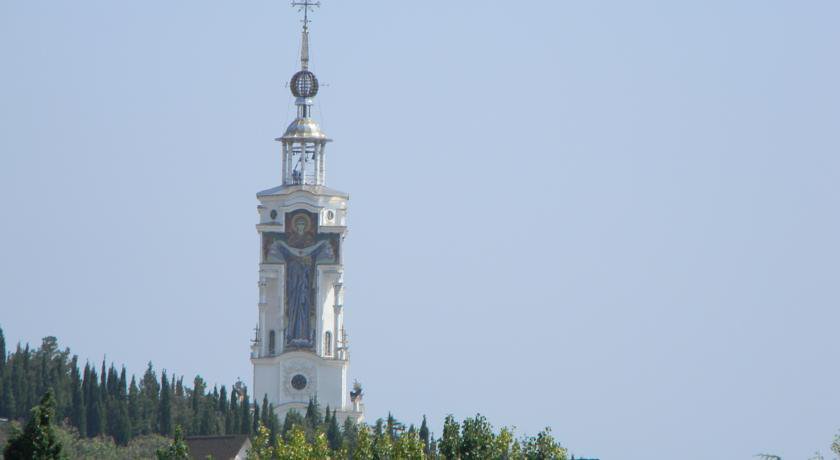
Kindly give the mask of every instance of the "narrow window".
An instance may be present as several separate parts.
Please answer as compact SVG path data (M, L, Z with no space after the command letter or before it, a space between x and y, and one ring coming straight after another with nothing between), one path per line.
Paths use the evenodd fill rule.
M269 333L269 341L268 345L269 353L270 355L274 355L276 350L276 343L275 332L276 331L272 330Z
M332 336L331 332L327 331L325 334L325 339L324 352L325 356L331 356L332 354Z

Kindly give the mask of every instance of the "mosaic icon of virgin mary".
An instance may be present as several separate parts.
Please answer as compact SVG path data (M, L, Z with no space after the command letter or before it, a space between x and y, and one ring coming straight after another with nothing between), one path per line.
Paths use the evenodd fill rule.
M287 315L286 342L294 347L311 347L313 343L311 335L310 318L315 292L316 263L334 263L336 256L329 240L316 241L314 225L310 216L304 212L293 216L286 234L288 242L277 239L272 242L268 252L269 259L286 262L286 305Z

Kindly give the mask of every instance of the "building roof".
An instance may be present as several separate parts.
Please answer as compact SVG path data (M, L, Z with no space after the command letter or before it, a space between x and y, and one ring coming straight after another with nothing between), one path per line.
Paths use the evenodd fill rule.
M237 458L237 454L241 451L250 447L250 438L246 435L229 435L225 436L205 436L187 437L185 441L189 448L190 454L193 459L200 460L205 460L209 456L216 460L229 460Z
M258 198L262 197L273 196L287 195L296 191L304 191L315 195L328 196L335 196L347 199L349 196L347 193L343 192L319 185L283 185L262 191L257 194Z

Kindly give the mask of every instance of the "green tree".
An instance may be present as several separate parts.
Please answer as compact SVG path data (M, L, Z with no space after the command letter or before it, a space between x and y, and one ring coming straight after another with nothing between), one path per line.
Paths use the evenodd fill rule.
M338 424L337 419L336 412L337 411L333 410L326 428L326 435L328 442L329 446L332 450L337 451L341 449L342 443L342 439L341 430Z
M122 446L127 446L133 435L130 413L129 412L129 402L126 385L126 371L123 367L117 385L117 391L115 399L112 402L113 408L112 434L116 443Z
M414 460L423 460L425 457L424 450L424 446L422 441L414 430L409 430L409 431L399 436L394 446L394 450L393 454L395 459Z
M252 444L247 453L247 460L269 460L275 458L275 451L273 443L271 441L270 430L264 425L260 423L256 431L257 435L253 440Z
M76 427L81 437L86 437L87 429L87 410L82 389L81 377L79 375L79 371L74 360L72 375L72 407L70 417L72 425Z
M277 415L275 412L273 404L269 404L268 408L269 407L267 419L267 426L271 433L272 442L276 442L281 429Z
M312 443L310 458L314 460L329 460L331 456L331 452L328 443L327 439L324 433L318 433Z
M253 414L251 428L252 426L251 433L256 434L258 433L258 429L262 421L260 410L260 406L256 400L254 400L253 407Z
M165 436L170 435L172 431L171 389L165 369L162 373L160 389L160 399L158 419L159 433Z
M190 432L196 434L204 434L201 428L202 420L203 402L205 398L206 384L200 375L196 375L193 382L193 386L190 395L190 404L193 423Z
M2 376L2 372L5 367L7 357L6 352L6 347L4 334L2 329L0 326L0 376Z
M442 438L438 446L441 456L447 460L457 460L460 449L460 427L452 415L449 415L445 418Z
M230 405L228 413L229 414L230 426L229 431L225 434L234 434L239 433L240 429L239 418L240 420L240 413L238 401L239 401L239 393L235 387L231 389L230 400Z
M460 458L464 460L478 460L492 457L495 439L495 437L492 426L487 422L486 418L479 414L472 418L468 418L464 420L462 427L461 440L459 450Z
M428 456L429 452L429 439L430 433L428 428L426 416L423 414L423 418L419 432L419 436L424 446L424 451Z
M519 447L514 438L514 432L510 429L505 427L500 429L499 433L495 436L493 448L493 458L504 459L508 459L515 458L514 453L515 446Z
M240 434L250 435L252 426L251 415L250 400L246 389L243 387L241 395L240 395L242 403L241 408L241 414L239 418L240 424Z
M386 421L386 428L389 435L392 441L395 441L398 435L398 433L404 430L404 425L400 422L389 412Z
M381 429L381 424L374 434L373 445L373 460L388 460L392 458L393 452L393 443L390 434Z
M552 460L567 460L567 452L554 438L551 434L551 429L547 427L536 436L528 438L523 442L522 450L526 459L531 460L541 460L545 459Z
M262 401L261 414L261 421L263 425L268 426L269 422L269 404L267 394L264 394L264 397Z
M139 391L140 401L139 407L141 420L139 432L145 434L158 433L159 408L161 388L152 364L150 361L140 383Z
M136 383L136 379L133 375L128 390L128 402L127 400L129 418L132 428L132 438L142 432L142 423L140 401L140 391Z
M305 432L301 426L295 426L288 432L288 439L284 442L278 439L275 449L275 458L278 460L309 460L313 458L312 446L307 441Z
M348 451L348 455L351 459L358 445L359 426L352 417L347 417L344 422L342 430L342 447Z
M306 426L308 432L311 433L318 429L322 425L323 421L320 411L320 406L317 399L317 395L313 398L310 398L304 418L305 418Z
M87 433L88 437L95 437L105 433L106 421L105 411L101 394L102 389L97 382L97 375L95 369L91 368L88 373L88 390L86 398L87 404Z
M64 458L62 446L57 438L53 424L55 413L55 402L52 392L48 391L41 400L40 404L32 409L32 415L23 432L9 440L3 452L4 458L11 460L28 460L32 459L43 460Z
M834 452L840 460L840 434L836 434L835 437L831 447L832 452Z
M184 440L183 431L180 426L176 426L174 432L174 438L172 442L168 447L159 449L156 454L158 460L190 460L191 458L189 453L189 449Z
M300 415L300 413L293 409L287 412L284 421L282 429L282 434L283 438L288 439L288 437L295 427L300 427L305 429L306 425L306 422L303 416Z
M374 460L373 444L370 430L368 426L364 424L358 427L358 430L356 446L352 454L352 460Z

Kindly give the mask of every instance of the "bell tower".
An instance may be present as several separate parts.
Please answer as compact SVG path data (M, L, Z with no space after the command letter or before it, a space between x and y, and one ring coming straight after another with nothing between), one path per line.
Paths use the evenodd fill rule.
M325 147L331 141L312 117L311 108L319 89L318 79L309 68L309 13L321 3L305 0L291 3L304 14L301 46L301 69L291 77L290 88L296 99L297 116L278 140L281 144L281 186L257 193L259 220L257 228L261 241L260 249L258 323L251 348L251 359L254 369L254 396L260 401L266 394L281 420L292 409L303 413L310 399L317 397L320 404L336 410L340 420L351 417L357 421L364 420L361 386L348 387L349 359L348 341L344 326L343 245L347 229L348 194L326 187Z

